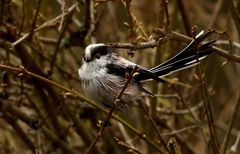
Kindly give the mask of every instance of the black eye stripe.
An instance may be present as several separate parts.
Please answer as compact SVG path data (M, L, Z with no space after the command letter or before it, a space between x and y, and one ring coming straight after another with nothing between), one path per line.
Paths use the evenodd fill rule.
M93 48L95 49L91 49L93 50L92 53L92 57L97 57L98 58L102 56L103 55L105 55L109 53L109 51L108 47L104 46L99 46L97 47Z

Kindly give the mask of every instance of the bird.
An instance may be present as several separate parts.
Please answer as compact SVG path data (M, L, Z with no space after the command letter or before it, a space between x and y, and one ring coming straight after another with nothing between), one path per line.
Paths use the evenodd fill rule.
M83 52L82 64L78 70L78 74L81 82L82 88L86 95L96 102L103 104L105 107L110 108L114 107L114 103L123 87L126 84L127 76L126 74L130 74L134 67L138 67L137 71L130 81L122 96L120 100L121 104L121 108L126 104L132 104L136 101L140 101L143 94L152 94L146 90L143 83L145 81L152 80L163 81L162 77L170 74L174 72L188 68L197 65L201 60L205 58L214 51L212 45L214 41L210 41L206 43L202 42L209 36L211 32L204 33L202 30L184 49L174 56L168 60L152 68L148 69L142 66L136 64L120 56L115 52L113 47L103 43L91 44L86 47Z

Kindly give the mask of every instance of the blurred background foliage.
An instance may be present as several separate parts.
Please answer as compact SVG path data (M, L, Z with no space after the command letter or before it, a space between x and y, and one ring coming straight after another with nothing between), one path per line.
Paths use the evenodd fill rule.
M90 153L172 153L180 154L227 153L239 153L240 124L239 112L240 96L240 68L239 64L240 60L240 0L171 0L167 1L163 0L29 0L0 0L0 76L0 153L14 153L18 154L35 153L39 154L52 153L85 153L99 132L98 123L106 117L104 109L84 96L78 76L78 69L81 65L82 53L85 47L91 43L126 43L137 44L143 42L149 42L157 38L164 38L166 34L173 32L178 34L152 48L138 50L128 49L118 49L120 55L140 65L149 68L166 60L184 48L189 41L184 38L194 36L195 31L212 29L217 31L208 39L218 41L214 44L228 55L212 54L198 66L173 74L167 78L171 83L166 84L151 82L146 85L148 90L153 92L157 97L146 97L147 111L130 105L126 111L116 112L116 116L123 120L111 120L111 127L105 128L95 146L91 149ZM206 107L210 103L208 110L213 118L209 120L206 114ZM168 151L163 146L163 141L167 147ZM28 72L36 73L37 77ZM151 124L152 119L156 127ZM209 127L213 127L213 133ZM231 58L232 54L236 58ZM160 29L162 33L158 33Z

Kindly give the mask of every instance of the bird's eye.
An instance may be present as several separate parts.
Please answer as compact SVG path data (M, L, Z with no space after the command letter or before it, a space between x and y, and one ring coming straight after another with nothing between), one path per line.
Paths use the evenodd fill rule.
M97 59L100 59L101 55L100 53L97 53L96 56Z

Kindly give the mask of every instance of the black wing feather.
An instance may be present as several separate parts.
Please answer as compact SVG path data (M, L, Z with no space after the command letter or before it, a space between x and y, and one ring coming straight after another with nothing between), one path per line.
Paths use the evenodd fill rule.
M125 78L126 77L126 73L131 73L135 66L131 65L126 67L112 63L110 63L106 65L107 70L109 71L106 71L110 74L114 74ZM164 82L164 80L163 80L150 71L143 67L139 66L138 65L137 75L134 76L134 80L139 81L140 81L140 79L144 76L146 78L152 79Z
M112 74L119 75L117 76L125 77L125 74L128 73L129 73L129 71L126 67L122 67L122 66L111 63L110 63L106 65L107 71L107 73Z

